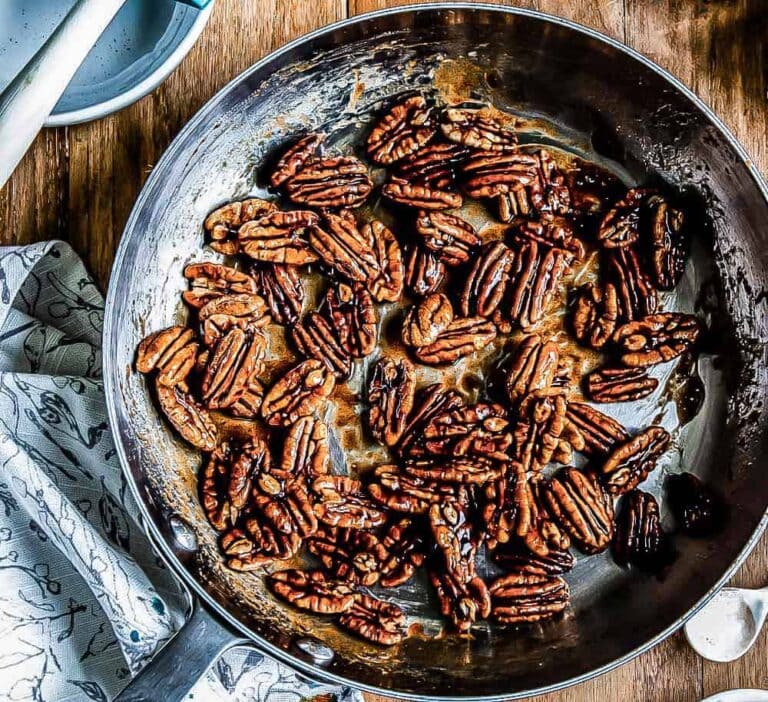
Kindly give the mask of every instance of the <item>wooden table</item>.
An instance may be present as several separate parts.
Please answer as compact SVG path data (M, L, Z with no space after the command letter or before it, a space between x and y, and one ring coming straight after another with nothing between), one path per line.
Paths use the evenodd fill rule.
M2 244L20 244L55 238L71 242L106 289L114 253L133 204L151 168L185 122L225 83L271 50L304 33L345 16L404 3L377 0L218 0L213 16L196 47L169 80L153 94L115 116L87 125L46 131L40 135L8 185L0 191L0 235ZM768 13L764 0L517 0L507 3L552 13L587 25L629 44L671 71L713 107L735 133L765 175L768 169ZM541 702L633 701L688 702L731 687L768 688L768 643L765 630L750 653L736 664L720 665L704 662L691 651L680 634L614 672L561 693L535 698ZM764 537L734 581L741 586L761 586L768 580L768 539Z

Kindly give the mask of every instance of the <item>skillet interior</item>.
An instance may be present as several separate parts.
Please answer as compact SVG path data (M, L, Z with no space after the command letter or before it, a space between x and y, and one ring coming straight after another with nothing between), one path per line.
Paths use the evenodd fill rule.
M405 694L449 697L511 695L579 678L629 655L673 626L726 574L761 524L768 499L764 462L766 433L765 296L768 280L768 206L761 188L730 139L675 85L632 55L583 31L531 14L495 8L453 6L382 13L321 32L276 54L233 82L191 121L153 172L133 212L122 241L110 287L105 338L108 402L124 465L145 509L150 529L168 538L170 517L181 517L197 536L199 551L191 554L170 537L164 549L184 574L256 639L261 638L284 657L297 637L310 633L336 651L325 671L361 686ZM145 334L186 319L178 294L186 287L181 271L187 262L216 256L203 250L201 223L206 214L224 201L260 192L262 161L295 133L319 127L332 134L331 142L350 148L349 135L365 124L389 97L416 88L434 89L433 73L452 76L449 87L533 119L541 132L530 139L554 141L567 149L603 158L629 181L661 178L706 208L708 217L697 226L694 255L675 299L665 305L692 311L714 289L722 305L715 305L713 347L725 355L703 355L698 368L707 390L703 411L675 437L680 451L645 486L660 496L663 475L681 466L706 478L724 494L731 514L717 540L676 539L677 564L663 581L625 573L604 557L583 558L569 579L573 593L572 614L562 621L516 633L480 627L473 641L409 639L403 646L383 651L339 634L333 627L285 609L263 590L260 578L226 571L218 555L214 535L198 504L194 478L200 457L178 442L159 417L143 378L132 371L134 349ZM655 420L676 427L675 403L666 395L623 420L633 429ZM418 586L402 593L401 601L430 628L431 604Z

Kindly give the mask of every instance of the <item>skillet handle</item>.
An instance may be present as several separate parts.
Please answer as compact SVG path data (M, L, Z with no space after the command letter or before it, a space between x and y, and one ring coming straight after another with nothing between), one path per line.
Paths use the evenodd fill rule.
M205 674L221 653L235 646L250 642L238 635L193 599L191 616L186 623L112 702L181 702L196 682Z

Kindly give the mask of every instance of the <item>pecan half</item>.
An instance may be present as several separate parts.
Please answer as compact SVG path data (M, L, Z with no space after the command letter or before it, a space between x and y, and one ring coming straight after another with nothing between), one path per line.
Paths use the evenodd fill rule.
M447 296L439 293L429 295L411 307L406 315L402 328L402 340L405 345L415 347L426 346L435 342L454 320L453 308Z
M463 406L464 402L459 394L451 390L446 390L441 384L433 384L421 390L416 397L414 403L415 409L408 418L406 426L402 433L401 439L397 448L401 456L408 457L421 440L424 428L431 418L439 413Z
M301 537L295 532L281 533L266 525L262 527L257 520L252 518L246 520L244 528L236 527L225 532L220 539L220 546L226 557L226 564L228 568L240 572L249 572L262 569L278 560L287 560L296 554L301 544Z
M388 559L382 566L379 584L384 588L396 587L408 581L414 574L417 568L423 564L425 559L424 549L425 545L421 528L411 518L403 518L389 526L382 539L382 543L389 553Z
M298 211L278 211L254 221L247 222L238 230L238 240L243 253L253 259L261 262L302 266L318 261L317 254L309 247L308 238L313 231L317 229L319 218L314 212L297 210Z
M570 214L570 192L565 177L556 164L552 156L548 151L541 149L534 154L537 161L537 180L529 190L531 202L534 209L541 213L550 213L558 215Z
M289 426L295 423L300 417L312 415L320 409L335 387L335 378L322 362L315 359L311 359L298 364L275 382L264 397L261 409L261 414L265 422L270 426Z
M634 489L623 499L623 507L617 516L615 533L612 549L615 562L625 567L631 564L645 571L656 572L661 570L669 563L671 555L668 541L660 523L659 507L653 495Z
M628 440L630 437L624 427L611 417L585 403L570 401L567 406L566 417L567 422L566 431L571 430L580 438L582 446L579 450L588 456L609 454L616 446Z
M199 263L186 266L184 270L184 275L190 282L192 288L182 294L183 300L192 307L197 309L201 308L211 300L225 295L247 293L257 293L256 281L250 276L229 266L210 263Z
M551 387L557 372L560 356L557 345L551 340L544 342L539 335L533 334L525 337L516 348L512 358L506 382L506 395L514 405L533 392L538 391L545 391Z
M626 195L607 212L600 223L597 234L598 241L606 248L623 248L631 245L639 240L644 212L648 198L652 195L653 191L645 189L634 188L627 191Z
M373 248L378 266L378 272L375 277L366 281L373 299L379 302L398 302L402 294L405 274L401 248L392 231L377 219L365 224L362 230L362 238L373 241Z
M529 575L548 576L562 575L572 570L576 562L574 556L567 550L558 550L552 549L545 555L533 553L520 539L513 539L495 549L492 555L494 562L504 569L511 572Z
M693 537L702 537L711 536L722 528L727 512L725 504L720 496L711 488L691 473L684 472L677 475L670 475L667 479L665 485L670 505L678 528L684 533Z
M303 476L310 481L319 476L329 474L329 461L328 428L322 420L311 416L303 416L296 420L289 428L284 441L280 467L285 472Z
M698 321L693 315L669 312L646 316L636 321L627 323L618 329L614 336L614 342L620 351L622 364L632 367L646 367L672 360L686 352L695 344L701 329Z
M367 140L367 153L374 162L385 165L389 165L410 155L430 141L436 132L432 111L422 96L417 95L405 99L392 107L372 129Z
M368 483L368 492L375 501L390 510L413 515L424 514L428 511L431 504L447 499L454 499L457 493L454 486L434 481L424 480L401 472L397 466L391 465L383 465L377 467L373 472L372 482Z
M596 370L588 375L586 381L586 387L589 397L596 402L605 403L623 402L641 399L653 393L658 386L658 380L648 376L646 371L641 368L617 368L605 367Z
M363 358L376 349L378 320L371 295L362 285L351 286L345 283L337 283L329 288L325 297L325 306L322 310L332 324L341 347L349 358Z
M449 266L457 266L467 262L481 244L481 240L472 226L464 220L456 216L437 211L419 211L415 225L417 233L421 236L425 247L435 252L444 263Z
M543 499L553 519L565 530L581 551L587 554L599 553L609 547L613 534L613 504L610 495L603 489L595 476L581 471L575 468L566 468L547 482L542 491Z
M323 567L331 577L368 587L378 583L383 565L389 558L389 552L376 535L371 532L323 526L307 541L308 551L318 557Z
M492 317L501 303L507 288L510 278L510 272L514 262L514 252L502 242L496 241L485 245L473 265L461 294L461 310L464 317L478 316L488 318Z
M564 392L556 390L537 391L525 397L520 405L517 424L514 429L515 457L527 471L538 473L544 469L551 460L559 445L559 440L564 427L567 403Z
M509 151L516 149L517 137L513 130L503 126L497 121L484 115L481 111L468 109L448 108L442 114L441 130L446 138L452 142L462 144L471 148L486 151Z
M311 160L305 163L298 172L285 183L285 189L288 196L295 203L312 207L323 208L357 207L367 199L373 187L365 165L355 157L334 157Z
M440 191L453 190L460 165L471 150L459 144L438 142L426 145L397 164L394 175L396 179Z
M492 583L489 589L492 601L491 616L501 623L507 624L528 623L549 619L564 611L570 600L568 584L561 578L544 575L513 573L499 578Z
M303 476L298 476L292 473L273 468L269 471L263 471L256 477L252 494L254 513L253 518L246 523L246 527L253 533L253 528L249 522L258 522L258 527L263 531L269 530L279 534L297 534L304 539L316 533L318 526Z
M490 481L498 479L506 467L498 462L481 457L472 458L462 457L455 457L438 460L433 457L428 457L424 459L408 461L403 468L404 472L410 476L426 482L453 483L468 485L483 485Z
M266 325L270 320L264 299L258 295L250 293L242 293L219 297L211 300L198 311L198 320L201 326L205 346L212 346L225 334L231 329L236 327L246 332L252 333L257 329Z
M373 437L381 444L391 447L396 445L404 432L408 418L413 409L414 403L415 383L412 366L406 359L396 362L388 358L380 358L374 366L368 388L368 401L370 408L367 415L369 429Z
M302 312L305 295L304 288L297 267L277 264L257 265L251 268L251 273L256 283L259 293L265 300L274 321L283 325L291 325L297 322Z
M631 321L652 314L656 311L658 300L657 293L648 276L641 266L638 256L633 246L609 250L604 260L606 282L614 285L617 292L619 319L623 321Z
M273 212L279 208L274 203L257 198L253 198L240 201L230 202L210 213L204 222L204 228L210 239L211 248L224 255L236 255L241 250L236 236L239 229L246 222L260 218Z
M373 243L371 230L363 232L358 229L355 219L350 211L343 211L338 214L331 212L324 213L326 229L314 228L310 234L309 243L327 265L336 270L351 281L363 283L377 278L381 271Z
M389 646L401 643L406 636L405 623L405 614L400 607L392 603L384 602L371 596L360 594L356 598L352 607L338 618L338 624L360 637L378 644Z
M602 290L597 285L587 284L579 288L575 295L570 319L572 330L576 339L583 345L599 351L611 338L617 327L619 313L617 291L613 284L607 283Z
M637 485L645 480L649 474L654 469L659 458L666 451L671 439L669 433L660 426L650 426L627 441L616 447L607 458L601 468L601 478L608 492L615 495L619 495L634 489Z
M306 357L318 360L339 378L346 378L350 376L352 371L352 360L333 327L323 314L316 312L306 316L295 325L291 333L293 342L300 353Z
M406 248L405 263L405 285L414 296L425 296L436 292L445 280L446 270L445 266L435 253L427 250L417 245L411 245Z
M218 431L215 424L207 411L202 407L187 393L177 385L171 386L156 383L156 389L160 406L168 421L184 440L196 448L208 452L213 451L217 444Z
M321 499L313 508L319 521L328 526L356 529L372 529L383 525L386 521L386 513L362 493L361 482L342 476L327 475L315 479L312 484L312 489Z
M654 196L649 201L649 205L652 211L649 232L650 258L652 265L651 269L656 287L662 290L673 290L684 273L687 243L686 220L683 212L670 206L661 196Z
M194 340L194 333L191 329L181 326L174 326L151 334L144 338L139 345L137 353L136 368L141 373L148 374L155 370L160 370L180 351Z
M171 358L164 362L156 377L156 383L160 385L173 386L185 384L190 373L195 366L199 348L197 343L192 342L178 350Z
M310 161L314 160L325 137L323 133L311 133L300 139L284 153L277 163L270 179L271 185L277 189L292 178Z
M424 210L434 210L453 209L461 207L463 201L461 195L453 192L434 189L426 186L413 184L405 181L393 180L382 187L381 192L384 197L399 204Z
M433 365L441 365L450 364L463 357L485 348L495 339L497 332L493 323L481 317L472 317L468 318L455 318L440 334L435 342L426 346L415 348L414 353L415 357L423 363Z
M259 414L265 391L261 382L256 378L252 378L250 382L237 400L227 408L228 412L236 417L248 419L256 419L261 415Z
M339 614L350 611L355 604L356 596L355 591L349 584L339 581L329 579L320 571L306 571L292 569L275 572L266 579L275 595L297 608L323 614Z
M226 408L237 402L260 370L267 343L266 338L260 334L250 334L237 327L233 327L216 343L209 358L201 384L202 400L208 408L215 409Z

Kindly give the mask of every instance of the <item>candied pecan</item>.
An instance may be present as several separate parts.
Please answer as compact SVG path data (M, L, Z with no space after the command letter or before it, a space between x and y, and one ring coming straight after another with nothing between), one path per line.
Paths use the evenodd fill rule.
M570 193L572 209L582 216L599 215L608 209L612 203L619 199L626 190L624 186L618 178L604 168L580 159L575 159L570 166L566 174L566 180Z
M310 234L309 242L325 263L350 280L361 283L376 279L381 272L376 253L373 247L372 231L363 232L359 230L351 211L343 211L338 214L331 212L324 213L326 229L314 228Z
M445 266L435 253L416 245L412 245L406 248L405 267L405 285L415 296L425 296L436 292L443 283L446 272Z
M616 249L609 250L604 260L605 268L605 279L614 285L617 292L619 319L623 321L631 321L647 315L653 314L656 310L658 302L657 293L648 276L642 268L638 257L633 247L624 247Z
M505 624L530 623L551 618L565 610L570 598L568 585L561 577L520 573L513 573L499 578L492 583L489 589L492 600L491 616L498 621Z
M334 157L311 160L305 163L298 172L285 183L285 189L288 196L295 203L312 207L324 208L357 207L367 199L373 187L365 165L356 157Z
M190 264L184 268L184 276L190 281L191 289L184 292L182 296L185 302L192 307L197 309L201 308L211 300L225 295L247 293L257 293L256 281L250 276L229 266L207 263Z
M331 324L321 313L314 312L302 319L294 327L291 333L293 341L297 349L306 357L318 360L339 378L348 378L352 371L352 360L346 349L342 347L341 342Z
M256 521L262 530L268 529L280 534L288 534L295 533L304 538L311 536L316 532L318 525L304 478L279 469L274 469L267 471L263 470L256 477L252 495L254 514L252 521ZM246 528L253 529L247 521Z
M270 179L271 185L276 188L280 187L292 178L310 161L314 160L325 137L323 133L311 133L300 139L286 151L277 163Z
M260 414L269 426L291 426L301 417L311 415L320 409L335 387L335 379L323 363L315 359L310 359L296 365L275 382L264 397Z
M256 282L257 288L269 307L270 313L275 322L284 325L291 325L297 322L301 314L305 297L305 292L297 267L277 264L264 264L251 267L251 273Z
M280 466L283 471L303 476L309 480L329 473L328 428L322 420L311 416L304 416L297 419L289 428L284 441Z
M321 501L315 504L314 511L319 521L329 526L358 529L370 529L383 525L386 520L386 513L363 494L361 482L342 476L327 475L317 478L312 482L312 490L321 497Z
M339 625L362 638L378 644L389 646L401 643L406 636L405 623L405 614L400 607L392 603L385 602L368 595L358 594L352 607L337 619Z
M531 203L534 209L541 213L550 213L558 215L564 215L570 213L570 192L565 177L557 166L551 154L543 148L534 154L537 162L537 179L529 189Z
M227 295L212 299L199 310L198 317L203 335L203 340L206 346L212 346L226 333L231 329L236 327L246 332L252 332L261 327L265 326L270 320L264 299L258 295L251 293L242 293Z
M626 195L607 212L600 223L597 234L598 241L606 248L623 248L634 244L639 238L647 202L653 191L646 189L633 188L627 191Z
M139 345L137 353L136 368L139 372L147 374L155 370L160 370L181 350L194 340L194 333L191 329L181 326L174 326L151 334L144 338Z
M329 288L325 297L325 306L323 310L332 324L341 347L349 358L363 358L375 349L377 341L377 317L372 298L364 286L358 284L353 287L345 283L337 283Z
M645 571L657 572L669 563L671 554L668 541L660 523L659 507L653 495L634 489L623 499L623 507L617 516L615 533L612 549L615 562L625 567L631 564Z
M246 222L258 219L279 209L274 203L257 198L252 198L247 200L231 202L213 211L206 219L204 223L204 228L211 240L210 245L212 249L225 255L236 255L241 250L236 236L239 229Z
M655 196L650 199L648 204L652 211L649 233L650 257L652 266L651 270L656 287L662 290L673 290L684 273L686 253L686 225L685 216L683 212L670 206L661 196Z
M158 385L175 386L185 383L190 373L195 366L198 350L198 344L193 342L188 344L177 351L171 358L164 362L156 377L156 381Z
M428 511L431 504L448 499L458 499L459 494L454 486L442 482L426 480L402 473L397 466L389 465L377 466L373 473L373 482L369 483L368 488L369 493L375 501L393 511L411 514L424 514Z
M391 230L378 220L374 220L362 226L362 237L373 242L373 248L378 266L378 272L375 277L366 281L372 296L377 302L397 302L402 295L405 273L400 245Z
M424 97L417 95L405 99L392 107L372 129L367 140L367 154L374 162L386 165L390 165L410 155L430 141L436 132L432 111Z
M613 284L607 283L603 290L591 283L583 286L576 291L570 320L572 329L575 337L581 344L597 350L601 349L611 338L616 328L618 320L618 302L616 289Z
M466 634L477 619L487 618L491 612L491 601L487 586L480 576L476 576L466 583L460 583L452 575L431 570L429 576L438 598L441 614L449 618L455 630L461 634Z
M389 552L376 535L371 532L323 526L307 542L308 550L317 557L329 575L337 579L365 586L372 586L379 581L383 565L389 558Z
M616 446L628 440L630 437L624 427L611 417L585 403L570 401L567 406L566 417L568 425L573 432L574 430L583 442L583 447L579 450L589 456L609 454Z
M552 517L574 541L580 550L587 554L599 553L608 547L613 535L613 506L611 497L601 486L596 477L574 468L566 468L548 481L542 491L544 501Z
M513 539L494 550L492 556L494 561L505 570L526 575L551 576L561 575L572 570L575 564L575 557L566 549L560 550L552 549L545 555L535 554L520 539Z
M452 108L447 108L442 115L441 129L445 137L450 141L483 151L501 152L515 150L517 142L517 136L513 130L503 126L497 121L490 117L484 116L480 110Z
M434 343L453 321L454 317L452 305L447 296L440 293L434 293L412 306L406 315L402 328L402 340L405 345L418 348Z
M485 245L474 263L461 294L461 311L465 317L476 316L490 318L498 308L506 291L510 278L510 273L514 260L514 252L502 242L496 241Z
M310 247L308 240L312 233L318 229L319 216L312 211L277 211L257 220L248 222L242 226L238 232L238 240L243 253L255 260L267 263L305 266L318 260L318 256Z
M399 180L393 180L382 187L381 192L384 197L399 204L424 210L434 210L453 209L461 207L463 201L461 195L453 192L434 189L426 186L413 184Z
M262 569L266 566L273 565L275 561L287 560L295 556L301 545L301 537L296 531L282 532L277 530L267 522L261 523L258 519L250 518L245 521L244 528L231 529L223 534L220 543L222 550L227 557L226 564L230 569L241 572L248 572Z
M624 365L632 367L646 367L672 360L686 352L695 344L700 332L700 326L694 315L669 312L646 316L636 321L627 323L618 329L614 336L614 341L621 354L621 360Z
M594 371L587 376L586 387L589 397L596 402L609 403L630 401L644 398L653 393L658 386L658 380L648 376L646 371L641 368L618 368L604 367Z
M396 164L395 179L441 191L452 190L456 180L458 168L471 150L459 144L438 142L426 145Z
M372 435L379 443L390 447L396 445L404 432L408 418L413 409L414 401L415 383L412 366L406 359L396 362L388 358L380 358L374 366L368 388L368 401L370 408L367 415L369 429Z
M459 394L454 391L443 388L440 384L433 384L423 389L416 397L414 403L415 409L408 418L406 426L402 433L398 449L401 456L407 457L420 441L422 437L423 429L433 416L441 412L446 411L462 406L464 403Z
M481 457L475 458L457 457L438 460L433 457L419 460L413 460L405 463L404 470L408 475L423 481L443 483L455 483L467 485L483 485L489 481L498 479L504 470L504 466L494 461Z
M202 399L206 406L212 409L219 409L228 407L237 401L260 370L267 343L265 337L260 334L250 334L237 327L232 327L214 346L201 383Z
M538 390L547 390L553 385L560 358L558 346L551 340L544 342L539 335L533 334L525 337L516 348L512 358L506 382L506 395L514 405L531 393Z
M534 156L517 152L509 153L500 153L484 151L475 154L466 160L462 167L465 191L469 196L477 198L494 198L498 199L499 216L502 221L509 222L517 216L530 214L533 210L529 195L530 189L538 184L539 162Z
M584 258L584 248L580 240L575 236L572 228L566 219L549 216L540 220L522 220L513 230L517 241L528 239L546 246L558 246L570 252L574 258L580 260Z
M202 407L186 392L177 385L171 386L155 383L160 406L167 419L180 436L193 446L203 451L213 451L217 444L217 427L207 411Z
M518 420L514 430L515 457L527 471L541 472L550 461L559 444L560 436L564 427L567 403L564 392L559 389L537 390L526 396L520 404Z
M712 535L720 529L726 516L726 507L721 497L697 477L690 473L684 472L679 474L668 476L665 485L670 505L678 527L683 533L693 537L703 537Z
M651 426L615 448L606 459L601 468L601 478L608 492L615 495L619 495L634 489L639 483L643 482L655 467L659 458L666 450L670 442L671 438L668 432L659 426Z
M340 614L351 610L355 602L356 597L355 590L345 582L329 579L320 571L305 571L294 569L275 572L267 578L269 585L274 594L295 607L321 614Z
M496 337L496 329L493 323L481 317L471 317L467 318L456 318L444 329L433 343L414 349L414 356L423 363L433 365L441 365L450 364L461 358L479 350L486 348Z
M443 263L449 266L456 266L466 263L480 245L481 241L471 224L456 216L437 211L422 211L418 213L415 225L417 233L421 236L425 247L435 252Z
M381 540L389 555L381 568L380 586L387 588L396 587L408 581L425 560L424 547L424 540L421 529L409 518L403 518L389 526Z
M236 402L235 402L227 408L228 412L237 417L248 419L257 419L259 414L265 391L261 382L256 378L252 378L247 386Z

